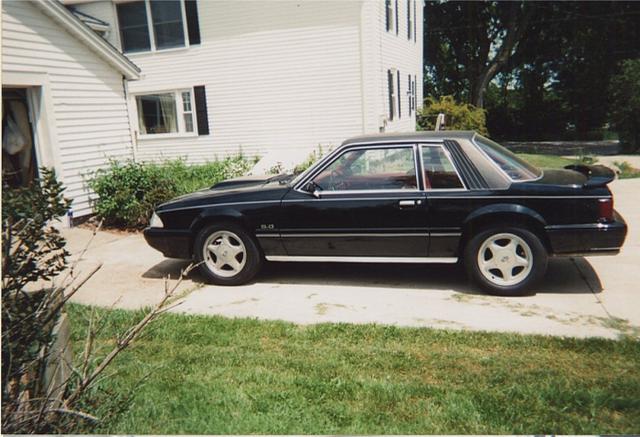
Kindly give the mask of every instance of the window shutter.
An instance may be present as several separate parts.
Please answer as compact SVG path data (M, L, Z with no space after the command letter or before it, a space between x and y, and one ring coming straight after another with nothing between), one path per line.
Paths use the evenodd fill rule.
M211 132L209 130L208 117L205 88L204 86L194 86L194 96L196 111L196 115L198 131L198 135L207 135Z
M393 120L394 118L394 104L393 97L394 99L393 92L394 83L393 80L393 75L391 70L387 70L388 82L388 89L389 111L389 120Z
M386 28L386 32L390 31L391 21L390 13L391 11L391 0L385 0L385 8Z
M401 94L400 89L401 91L400 81L400 77L401 75L399 70L397 73L397 92L398 112L398 118L401 118Z
M395 26L396 34L400 33L399 32L399 28L398 13L398 0L395 0Z
M185 0L185 7L187 23L189 43L191 45L195 45L200 44L201 40L200 37L199 22L197 4L197 0Z

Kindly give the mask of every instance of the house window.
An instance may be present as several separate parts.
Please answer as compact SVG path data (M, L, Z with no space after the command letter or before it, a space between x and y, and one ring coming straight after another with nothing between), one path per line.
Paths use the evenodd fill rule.
M413 32L413 36L414 42L417 42L417 8L416 6L417 0L414 0L413 3L413 13L414 21Z
M397 100L398 118L401 118L401 75L399 70L397 73L397 88L396 92L397 96Z
M147 51L151 48L149 36L145 1L136 1L136 2L117 4L117 12L121 37L122 50L126 53L130 52Z
M413 23L414 19L412 16L412 0L407 0L407 37L410 41L411 40L413 35Z
M408 102L409 116L411 117L413 109L414 109L413 97L413 93L412 80L411 75L408 75L408 92L407 90Z
M197 6L194 0L140 0L116 4L122 49L124 53L130 53L160 50L199 44L200 40Z
M155 39L155 45L156 49L164 49L168 48L181 47L185 45L184 30L182 15L182 8L180 0L168 0L159 2L155 1L150 2L150 6L153 24L153 31Z
M191 101L191 93L188 91L183 91L181 94L183 109L183 116L185 128L185 132L193 132L193 113Z
M138 114L139 135L146 136L167 134L178 135L194 135L196 128L196 113L197 115L197 128L199 136L209 134L206 105L206 98L204 98L204 86L199 86L192 89L187 89L138 95L135 97ZM204 113L204 118L200 115Z
M386 27L386 31L391 32L393 32L395 23L394 12L392 2L393 0L385 0L385 9Z
M387 70L388 84L388 90L389 112L389 120L394 120L396 112L396 94L394 76L394 70Z

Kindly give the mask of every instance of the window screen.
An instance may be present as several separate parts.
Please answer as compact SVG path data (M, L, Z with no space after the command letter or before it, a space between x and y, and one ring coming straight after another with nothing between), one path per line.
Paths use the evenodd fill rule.
M117 4L117 12L119 24L122 48L124 53L150 50L150 43L147 20L145 1L137 1L133 2Z

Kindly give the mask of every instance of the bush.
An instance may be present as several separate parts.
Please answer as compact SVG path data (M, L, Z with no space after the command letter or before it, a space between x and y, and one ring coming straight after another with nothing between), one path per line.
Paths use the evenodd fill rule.
M488 134L486 126L486 114L484 109L468 104L462 104L455 102L453 96L442 96L439 101L430 96L425 101L425 105L417 113L417 125L418 130L435 130L437 116L441 113L445 114L446 130L473 130L484 135Z
M624 61L620 72L612 78L610 86L611 109L610 113L611 125L614 131L618 132L619 139L624 152L637 152L640 148L640 59Z
M160 166L129 161L123 163L111 160L109 168L98 170L88 186L100 197L95 201L94 209L99 218L104 219L105 225L120 227L138 228L146 226L155 206L176 196L177 192L177 185L167 172L163 172Z
M147 226L150 218L156 206L177 196L208 187L223 180L242 175L251 168L252 162L240 156L200 165L188 165L182 160L167 161L162 163L138 163L131 161L121 162L111 161L108 168L99 170L93 176L89 183L90 187L98 196L94 204L94 209L99 218L104 219L105 225L128 228L141 228Z
M69 253L64 248L66 243L58 230L49 225L54 219L65 214L71 202L63 196L64 187L57 181L53 171L43 168L39 171L41 177L28 187L12 188L3 182L2 201L2 405L3 432L24 432L25 428L13 427L18 422L11 419L18 416L23 417L25 412L18 408L22 399L36 398L42 394L38 379L43 369L42 350L51 342L53 322L61 311L54 304L55 292L48 289L36 290L35 284L44 284L65 269ZM29 285L33 292L24 291Z

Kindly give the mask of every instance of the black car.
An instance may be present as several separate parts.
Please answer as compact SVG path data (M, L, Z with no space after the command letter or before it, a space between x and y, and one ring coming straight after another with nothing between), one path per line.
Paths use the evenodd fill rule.
M616 175L604 166L573 165L559 170L542 170L531 165L498 144L473 132L443 131L406 134L365 136L348 140L299 176L249 177L225 181L210 188L177 198L158 207L144 235L149 244L168 257L194 259L201 263L201 270L213 284L234 285L250 282L264 261L283 261L401 263L455 263L462 261L471 277L488 292L501 295L520 295L546 273L548 256L601 255L618 254L626 235L626 224L613 207L613 196L607 185Z

